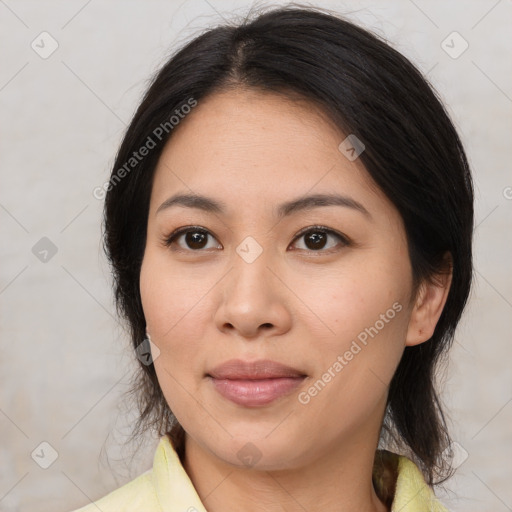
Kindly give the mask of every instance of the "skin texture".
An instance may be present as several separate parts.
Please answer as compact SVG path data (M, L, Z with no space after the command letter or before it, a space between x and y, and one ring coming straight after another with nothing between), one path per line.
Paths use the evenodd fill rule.
M184 466L209 512L243 511L385 511L372 486L371 470L385 408L388 386L406 345L412 345L429 340L445 302L450 282L449 276L436 285L424 283L412 297L412 275L404 227L398 211L371 180L359 159L350 162L337 147L347 137L312 104L268 93L242 89L214 94L201 102L179 125L164 149L155 174L149 212L147 241L139 280L148 333L160 352L154 363L160 385L170 407L187 433ZM243 360L270 359L301 370L307 377L297 389L267 405L256 407L239 406L220 395L205 375L217 365L235 357ZM277 204L316 193L339 193L361 203L370 215L345 206L324 206L294 213L279 220L275 215ZM220 214L177 206L156 211L165 200L178 192L205 195L225 203L227 212ZM383 314L388 320L380 330L336 373L332 367L366 328L374 327ZM164 241L175 229L197 225L210 233L202 248L194 249L181 234L170 247ZM348 245L332 233L316 250L299 231L318 224L348 237ZM260 255L250 264L235 250L249 235L263 249ZM306 404L298 400L327 372L331 368L331 378ZM238 456L252 450L255 464L248 466ZM395 315L385 314L395 304Z

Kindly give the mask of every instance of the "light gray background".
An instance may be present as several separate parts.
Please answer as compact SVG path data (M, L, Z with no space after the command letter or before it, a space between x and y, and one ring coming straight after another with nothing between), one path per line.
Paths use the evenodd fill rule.
M126 336L115 320L108 267L100 247L101 203L91 193L107 179L119 143L150 76L172 50L207 27L235 14L244 15L251 3L221 0L151 1L26 1L0 0L0 102L1 106L0 147L1 177L0 200L1 250L0 283L0 511L68 512L122 485L150 467L157 439L148 439L133 461L131 447L123 447L134 412L121 400L135 366ZM512 377L510 372L512 295L510 264L512 205L511 147L512 77L512 1L326 1L312 4L332 9L382 35L426 73L446 103L467 149L476 184L475 285L469 306L458 331L445 381L443 398L449 409L453 436L460 445L461 466L440 497L452 511L512 511ZM453 58L441 47L444 40L456 30L470 45L458 58ZM42 31L47 31L58 43L58 49L45 60L31 48L32 40L41 47ZM58 252L43 263L31 250L42 237L49 237ZM34 461L48 460L52 450L41 442L48 442L59 456L47 470ZM463 42L452 37L447 43L459 50Z

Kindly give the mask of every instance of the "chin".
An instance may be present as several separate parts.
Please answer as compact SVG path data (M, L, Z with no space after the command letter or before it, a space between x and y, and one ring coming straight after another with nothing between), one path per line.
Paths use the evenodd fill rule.
M241 425L238 429L226 428L234 437L223 436L221 440L216 441L208 440L206 444L211 452L227 463L237 467L258 470L275 470L288 469L297 464L297 447L301 445L301 440L295 438L287 431L269 433L276 427L275 422L272 427L259 427L253 424L249 427Z

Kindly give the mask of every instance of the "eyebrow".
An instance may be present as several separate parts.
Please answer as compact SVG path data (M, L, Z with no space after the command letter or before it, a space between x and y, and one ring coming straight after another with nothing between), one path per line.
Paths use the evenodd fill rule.
M315 194L299 198L281 204L277 207L276 214L279 219L293 214L300 211L310 210L318 207L335 206L339 206L353 209L360 212L371 219L371 215L367 209L359 202L347 196L336 194ZM207 212L217 214L224 214L227 210L226 204L221 201L206 196L195 194L176 194L164 201L157 210L157 214L161 211L176 206L197 209Z

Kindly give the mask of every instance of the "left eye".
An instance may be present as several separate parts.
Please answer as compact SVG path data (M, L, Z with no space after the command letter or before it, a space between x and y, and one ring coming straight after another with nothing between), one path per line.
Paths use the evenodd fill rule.
M304 238L304 247L299 247L300 250L306 250L318 252L324 249L331 249L337 245L345 246L349 245L349 240L344 236L330 229L319 226L305 229L295 237L294 242ZM202 228L189 227L178 230L164 239L164 244L169 247L176 243L179 246L178 250L185 250L189 249L193 252L199 252L203 249L222 248L222 246L213 244L208 248L208 238L216 240L208 231ZM328 245L329 238L334 238L338 239L338 243ZM185 248L176 242L183 237L184 239Z
M326 248L327 241L329 237L336 238L340 241L342 246L350 245L348 239L342 235L329 229L321 227L315 227L313 228L309 228L305 231L301 232L295 239L296 240L304 239L305 248L299 248L302 250L309 250L318 252L319 250L326 249L331 249L336 246L336 244L332 244Z

